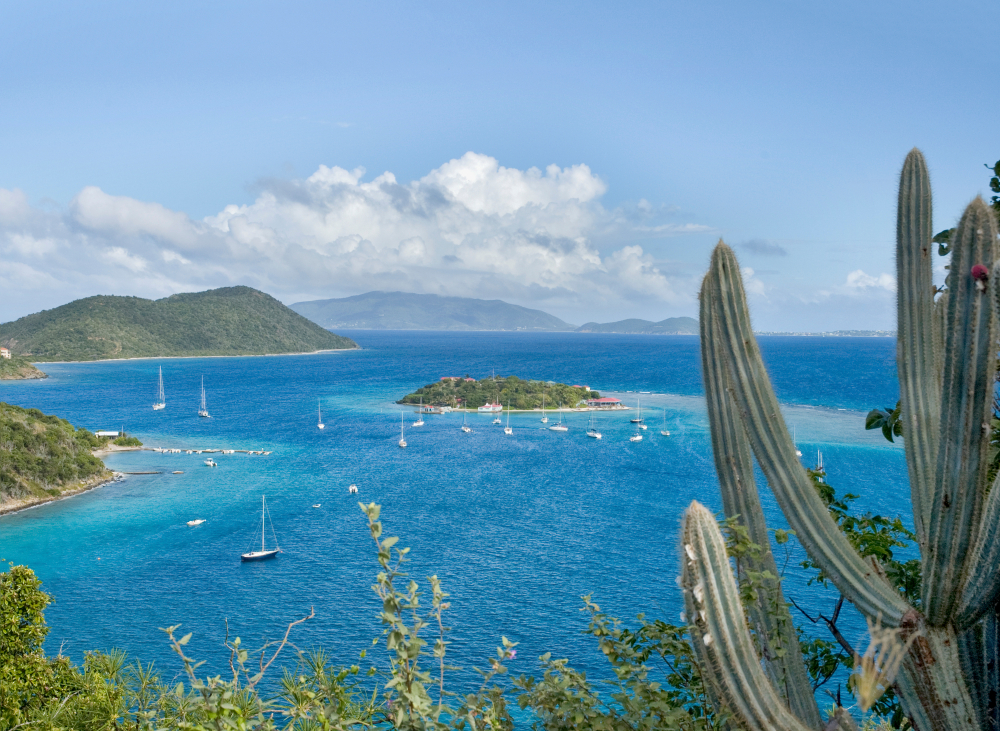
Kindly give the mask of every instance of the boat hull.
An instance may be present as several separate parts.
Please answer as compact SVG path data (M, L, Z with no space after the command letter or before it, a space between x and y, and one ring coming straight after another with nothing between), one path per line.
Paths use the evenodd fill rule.
M271 559L276 557L280 550L274 549L276 550L262 551L258 551L247 553L241 555L241 561L245 562L260 561Z

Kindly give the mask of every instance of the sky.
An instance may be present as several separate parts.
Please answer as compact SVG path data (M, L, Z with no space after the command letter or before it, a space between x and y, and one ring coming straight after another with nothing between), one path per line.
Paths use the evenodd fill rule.
M975 195L990 196L988 164L1000 158L994 52L1000 5L984 2L855 2L447 3L166 2L0 3L0 323L97 293L156 297L237 284L253 286L289 303L383 290L494 298L544 310L573 323L697 315L697 289L717 240L733 245L742 265L756 329L776 331L895 328L895 196L899 167L911 147L923 149L931 169L936 230L951 227Z

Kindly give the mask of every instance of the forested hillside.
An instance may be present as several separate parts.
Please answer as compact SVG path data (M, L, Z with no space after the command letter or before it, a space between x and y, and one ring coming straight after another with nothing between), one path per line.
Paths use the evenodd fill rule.
M179 294L155 301L136 297L96 296L83 299L0 325L0 343L17 355L27 356L36 361L82 361L114 358L282 354L358 347L352 340L333 334L294 312L267 294L248 287L231 287L196 293Z

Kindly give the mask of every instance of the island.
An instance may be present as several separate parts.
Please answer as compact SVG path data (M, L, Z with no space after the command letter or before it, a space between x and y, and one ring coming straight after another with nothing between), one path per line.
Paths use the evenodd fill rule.
M354 340L334 334L299 315L269 295L249 287L239 286L175 295L157 300L119 296L92 296L0 325L0 345L9 349L14 356L26 357L34 361L87 361L150 357L238 356L307 353L358 348Z
M28 359L21 357L13 357L11 358L0 358L0 380L16 380L39 379L47 378L49 376L33 365Z
M642 319L630 319L609 323L601 323L591 322L577 328L575 332L584 333L646 334L667 335L699 335L699 325L696 319L689 317L672 317L658 322L654 322Z
M344 298L299 302L291 305L291 309L327 329L491 331L572 331L575 327L548 313L501 301L428 294L376 291Z
M544 403L545 410L583 406L591 407L601 398L600 393L585 386L533 380L524 380L514 376L498 376L477 380L467 376L445 376L438 381L425 386L399 400L399 404L418 405L422 403L426 408L476 409L491 404L499 404L512 410L530 410L541 409ZM611 405L613 399L606 402Z
M110 451L113 444L120 448L137 448L142 443L134 437L116 433L110 436L99 436L85 429L78 429L64 419L44 413L37 409L28 409L0 402L0 515L82 492L111 481L114 475L94 453L102 451Z

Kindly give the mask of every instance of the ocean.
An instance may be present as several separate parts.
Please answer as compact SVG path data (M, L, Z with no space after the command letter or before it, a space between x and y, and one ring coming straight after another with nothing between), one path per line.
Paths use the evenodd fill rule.
M203 455L139 452L110 455L106 464L119 471L158 470L61 501L0 518L0 557L33 568L56 600L47 612L49 653L61 650L79 662L85 650L120 648L173 676L180 668L160 629L177 624L194 635L187 649L209 672L223 671L226 628L251 648L280 637L288 623L315 610L315 618L293 630L292 640L301 650L323 645L338 663L352 664L380 633L379 602L371 589L378 566L359 501L380 503L385 532L412 549L407 571L423 588L435 573L451 596L449 660L459 666L450 683L456 691L476 686L475 666L484 667L503 635L519 643L513 674L538 672L537 656L549 651L600 678L609 672L594 642L580 633L587 625L580 597L589 593L605 612L629 620L639 613L679 624L679 530L683 509L694 499L721 510L704 409L697 337L561 333L485 333L353 331L359 351L296 356L143 360L44 365L45 381L0 382L0 400L58 415L90 430L123 428L149 446L270 450L272 455L213 455L219 467L206 468ZM863 426L867 410L896 403L895 339L766 337L759 343L807 466L822 452L829 484L860 496L856 506L911 520L904 451ZM412 409L403 409L408 448L399 449L400 397L445 375L486 376L498 374L586 385L633 405L640 398L650 427L641 443L629 443L631 412L599 414L600 441L586 438L587 413L568 413L566 434L544 430L537 414L514 413L510 437L487 416L469 415L472 434L461 433L462 414L426 415L426 426L411 429ZM813 610L832 610L835 594L807 583L795 545L787 558L786 593ZM239 562L260 522L261 496L265 494L282 555L253 565ZM769 493L762 490L770 527L787 525ZM162 365L167 407L155 413L151 408ZM212 419L197 417L202 375ZM846 626L849 639L861 640L864 623L851 615ZM325 430L317 430L317 399L322 399ZM659 435L665 417L671 436Z

